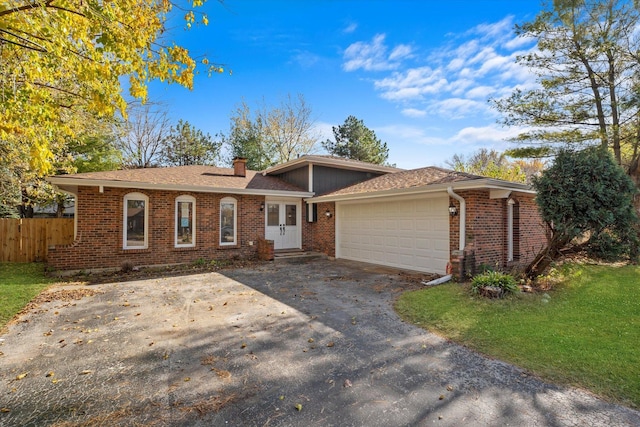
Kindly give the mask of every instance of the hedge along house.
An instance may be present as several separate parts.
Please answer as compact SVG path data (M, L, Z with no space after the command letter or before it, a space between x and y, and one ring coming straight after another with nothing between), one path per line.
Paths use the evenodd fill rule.
M162 265L194 262L199 259L212 260L256 257L264 241L271 241L276 251L293 249L322 252L330 256L444 275L451 267L457 275L472 273L482 264L502 267L529 261L546 241L529 186L434 168L425 168L408 171L328 156L303 156L298 159L258 172L246 170L243 159L234 160L234 167L190 166L89 173L50 177L49 181L76 197L76 236L73 244L49 249L49 267L57 271L70 270L118 269L125 265Z

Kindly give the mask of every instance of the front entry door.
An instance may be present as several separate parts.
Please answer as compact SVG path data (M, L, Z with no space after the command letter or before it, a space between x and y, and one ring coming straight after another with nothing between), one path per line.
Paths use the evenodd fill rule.
M300 242L298 225L300 211L298 202L267 201L266 206L266 240L274 240L274 250L283 249L300 248Z

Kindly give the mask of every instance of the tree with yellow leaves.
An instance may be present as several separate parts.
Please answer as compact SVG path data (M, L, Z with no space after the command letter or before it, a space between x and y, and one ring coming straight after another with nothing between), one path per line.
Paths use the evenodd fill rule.
M188 0L178 8L169 0L0 0L0 153L5 164L13 162L26 165L37 174L50 173L54 153L62 150L68 142L86 136L92 123L112 118L117 112L126 115L126 104L123 93L123 80L128 87L130 96L145 102L147 94L147 82L155 79L192 88L194 74L197 64L186 49L177 45L163 45L161 39L173 9L186 10L184 17L187 29L197 22L207 25L205 14L197 15L195 10L203 4L203 0ZM209 64L205 58L201 63L211 72L222 72L222 68Z

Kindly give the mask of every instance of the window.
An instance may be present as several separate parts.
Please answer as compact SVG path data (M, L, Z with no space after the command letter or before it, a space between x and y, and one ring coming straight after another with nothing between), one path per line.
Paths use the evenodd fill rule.
M130 193L124 196L123 225L123 249L144 249L148 248L148 197L140 193Z
M233 198L223 198L220 203L220 245L237 245L237 201Z
M195 197L183 195L176 198L175 211L175 247L195 247L195 226L196 222Z

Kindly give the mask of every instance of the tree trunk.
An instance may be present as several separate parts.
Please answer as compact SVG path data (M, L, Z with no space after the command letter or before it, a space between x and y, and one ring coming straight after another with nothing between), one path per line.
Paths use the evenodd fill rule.
M538 253L534 259L526 268L524 273L527 278L531 280L535 280L539 276L543 274L553 262L562 256L561 250L566 247L570 240L568 237L555 234L549 239L546 247L545 247Z

